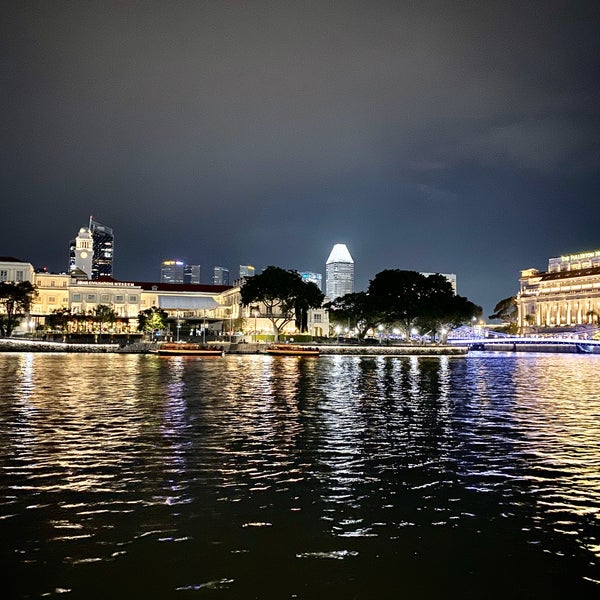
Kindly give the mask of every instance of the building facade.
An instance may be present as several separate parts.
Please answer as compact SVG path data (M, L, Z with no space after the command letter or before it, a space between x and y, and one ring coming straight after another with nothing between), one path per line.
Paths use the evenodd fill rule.
M185 265L183 261L175 259L169 259L161 261L161 272L160 283L176 283L180 284L184 283Z
M27 281L34 283L34 268L30 263L24 262L19 259L12 257L0 257L0 282L10 282L17 283Z
M335 244L326 262L326 299L332 301L341 296L354 292L354 262L345 244Z
M89 227L93 241L92 279L95 280L105 277L113 277L114 244L114 234L113 229L94 220L90 217Z
M213 277L212 281L213 285L229 285L229 269L219 266L215 266L213 272Z
M548 269L545 273L533 268L522 270L520 280L520 289L516 300L518 311L518 323L520 330L529 332L546 328L574 328L578 326L597 325L600 321L600 250L549 258Z
M300 275L303 281L307 282L311 282L315 284L322 291L322 274L318 273L310 272L299 272Z
M188 284L201 284L201 265L197 264L186 264L184 270L183 283Z

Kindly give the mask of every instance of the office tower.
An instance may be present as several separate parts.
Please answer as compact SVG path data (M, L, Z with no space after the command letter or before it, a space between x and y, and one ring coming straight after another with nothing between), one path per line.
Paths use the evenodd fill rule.
M102 277L113 277L114 240L114 236L113 229L94 220L90 216L89 227L93 241L92 279L96 280Z
M316 284L321 291L322 289L322 274L318 273L310 272L299 272L300 275L303 281L308 282L312 282Z
M239 268L239 279L241 279L245 277L251 277L255 275L255 270L254 266L248 265L240 265Z
M215 266L213 273L213 285L229 285L229 271L226 267Z
M345 244L335 244L326 262L326 298L331 301L341 296L354 292L354 262Z
M181 284L184 283L184 274L185 264L183 261L174 259L169 259L167 260L163 260L161 264L161 283L177 283Z
M186 264L184 268L183 283L188 284L200 284L201 265Z
M93 265L93 258L94 254L93 247L93 239L89 227L81 227L76 238L70 242L69 253L69 273L73 275L83 273L88 279L92 279Z

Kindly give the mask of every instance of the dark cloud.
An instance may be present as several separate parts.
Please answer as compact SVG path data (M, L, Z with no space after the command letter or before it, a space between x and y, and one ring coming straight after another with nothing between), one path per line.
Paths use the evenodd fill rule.
M116 275L123 278L156 279L161 258L177 255L205 265L270 264L321 271L332 244L345 241L355 259L359 288L383 268L393 267L458 273L459 291L491 311L496 300L516 292L519 270L533 265L543 269L548 256L600 246L597 212L600 114L599 7L595 2L284 2L194 2L10 3L0 27L3 143L0 149L4 222L1 251L59 270L65 267L67 243L90 213L117 230Z

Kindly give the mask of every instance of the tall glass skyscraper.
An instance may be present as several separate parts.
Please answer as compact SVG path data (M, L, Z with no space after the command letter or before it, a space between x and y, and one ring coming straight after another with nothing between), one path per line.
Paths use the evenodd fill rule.
M92 279L96 280L102 277L113 277L114 237L113 229L94 220L90 216L89 228L92 236L93 242Z
M215 266L213 272L213 285L229 285L229 269L219 266Z
M331 301L341 296L354 292L354 262L345 244L335 244L326 262L326 298Z
M184 279L185 264L184 261L175 259L169 259L161 261L161 283L171 283L184 284Z

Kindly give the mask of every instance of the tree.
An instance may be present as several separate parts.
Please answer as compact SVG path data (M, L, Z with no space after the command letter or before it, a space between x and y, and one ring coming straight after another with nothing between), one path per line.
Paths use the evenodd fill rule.
M311 308L321 307L324 295L313 282L304 282L301 277L296 271L283 269L273 266L269 266L260 274L246 279L240 290L242 305L247 306L256 302L264 304L267 318L271 321L275 335L275 341L279 340L279 335L284 326L293 320L300 323L301 328L305 313Z
M357 330L357 337L362 340L369 329L374 328L381 322L381 313L373 301L373 297L365 292L358 292L345 295L323 305L329 310L330 320L342 324L349 324Z
M470 322L473 317L480 317L482 313L482 307L475 304L464 297L452 294L453 295L440 295L435 297L426 307L423 313L419 318L417 322L422 331L430 333L434 339L438 333L440 343L446 343L448 333L453 329L465 323Z
M3 310L3 314L0 314L0 336L5 337L10 337L13 331L18 325L22 317L28 313L34 298L37 293L34 286L28 281L20 282L0 282L0 306Z
M494 313L487 318L492 319L498 319L507 324L516 323L518 318L518 310L516 302L516 296L510 296L499 301L494 308Z
M138 331L151 332L158 330L164 330L167 326L167 322L168 314L163 310L154 306L149 309L142 311L138 314Z
M117 319L117 315L113 308L107 305L100 304L95 307L93 313L94 319L99 325L100 332L102 332L102 328L104 324L110 324L114 323Z
M70 309L66 308L60 308L58 309L54 309L51 314L47 316L45 320L45 324L48 328L63 331L67 328L68 324L73 318Z
M451 284L443 275L437 274L426 276L418 272L398 270L382 270L369 284L369 295L373 297L373 303L380 311L383 324L398 327L408 339L413 327L418 326L423 333L428 332L434 337L439 332L443 341L450 330L468 321L474 316L481 316L482 309L467 299L455 294Z
M408 339L412 328L416 325L417 318L423 316L424 304L428 299L428 295L434 287L428 283L428 278L418 272L395 269L393 270L385 270L376 274L375 278L369 283L369 294L373 296L373 302L381 312L384 323L398 327ZM443 278L447 285L451 292L451 285Z

